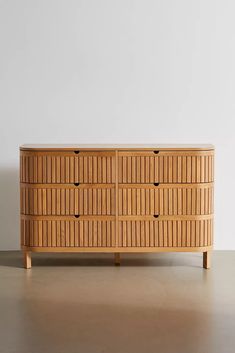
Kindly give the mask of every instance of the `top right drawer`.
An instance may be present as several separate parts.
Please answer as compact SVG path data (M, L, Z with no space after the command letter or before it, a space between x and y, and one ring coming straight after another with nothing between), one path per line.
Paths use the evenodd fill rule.
M175 151L172 150L168 151L118 151L118 183L142 183L146 184L151 183L199 183L214 182L214 150L202 151L193 151L185 150Z

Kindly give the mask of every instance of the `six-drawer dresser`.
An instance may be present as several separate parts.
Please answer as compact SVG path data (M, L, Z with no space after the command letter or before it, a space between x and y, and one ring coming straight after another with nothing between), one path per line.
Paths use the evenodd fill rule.
M203 268L210 268L210 254L213 243L213 193L214 171L214 149L212 145L22 145L20 149L20 199L21 221L21 245L24 255L24 264L26 268L31 268L31 252L114 252L116 265L120 262L120 252L152 252L195 251L203 253Z

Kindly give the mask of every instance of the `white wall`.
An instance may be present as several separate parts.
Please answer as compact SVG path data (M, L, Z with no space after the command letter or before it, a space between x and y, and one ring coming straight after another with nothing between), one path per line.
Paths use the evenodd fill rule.
M58 0L0 0L0 210L0 249L19 249L19 228L18 145L25 143L140 143L214 143L216 147L216 224L215 248L220 249L235 249L234 212L233 208L235 171L234 163L235 143L234 135L235 121L235 23L234 19L235 5L234 0L105 0Z

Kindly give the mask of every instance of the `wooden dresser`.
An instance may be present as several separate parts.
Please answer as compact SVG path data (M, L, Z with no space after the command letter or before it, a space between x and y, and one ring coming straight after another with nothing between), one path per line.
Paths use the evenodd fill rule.
M31 252L111 252L115 254L115 263L120 263L120 252L191 252L195 251L203 253L203 268L210 268L210 254L213 243L213 193L214 171L214 149L212 145L22 145L20 149L20 178L21 246L24 253L24 264L26 268L31 268Z

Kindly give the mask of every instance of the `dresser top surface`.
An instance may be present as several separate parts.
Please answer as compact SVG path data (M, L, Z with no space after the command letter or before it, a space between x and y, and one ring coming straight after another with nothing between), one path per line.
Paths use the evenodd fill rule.
M20 150L37 150L41 151L45 150L77 150L75 149L84 150L214 150L214 146L210 144L25 144L20 146Z

